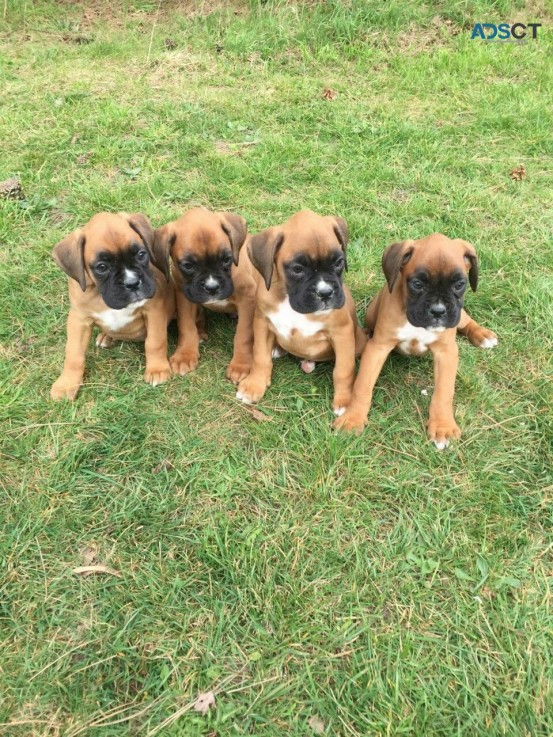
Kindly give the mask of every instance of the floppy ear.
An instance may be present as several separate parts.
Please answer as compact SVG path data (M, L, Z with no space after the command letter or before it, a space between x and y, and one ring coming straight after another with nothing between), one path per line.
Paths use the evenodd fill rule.
M346 254L346 250L349 238L348 233L348 228L346 220L340 217L333 217L334 224L333 228L336 235L342 247L346 264L345 263L346 272L348 268Z
M154 232L153 244L151 249L152 255L152 259L157 267L163 272L168 281L169 278L169 258L171 249L175 242L176 238L176 234L173 229L172 223L168 223L160 228L157 228Z
M459 241L464 249L464 258L470 263L469 274L468 272L469 281L472 291L476 291L478 282L478 258L474 246L468 242L461 240Z
M140 213L133 213L129 215L123 214L126 218L130 226L139 236L148 250L153 264L163 273L168 281L169 275L168 250L158 248L155 241L154 230L148 218L144 215Z
M229 239L231 244L234 264L238 266L239 254L240 250L245 240L247 233L247 225L245 219L238 215L231 213L218 213L220 218L223 230Z
M271 227L259 233L251 238L248 248L248 252L253 265L263 277L267 290L270 290L275 260L276 256L284 240L284 234L275 227Z
M390 293L402 268L410 259L414 250L414 242L406 241L392 244L385 249L382 259L382 266L388 285Z
M52 257L60 268L71 278L77 281L84 292L87 286L87 279L84 261L84 247L86 239L81 230L77 230L58 243L54 248L52 252Z

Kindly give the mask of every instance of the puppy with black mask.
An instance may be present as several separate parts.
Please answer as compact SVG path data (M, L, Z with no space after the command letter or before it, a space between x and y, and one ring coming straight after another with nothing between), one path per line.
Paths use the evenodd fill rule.
M156 230L155 241L160 248L169 250L172 257L178 320L178 345L170 360L174 373L184 375L196 368L199 361L199 342L207 339L204 308L237 316L238 320L234 341L234 352L226 371L227 378L235 384L248 375L251 367L253 336L252 327L256 285L253 268L246 252L242 247L247 236L247 226L245 220L236 214L210 211L198 206L187 212L178 219Z
M95 345L104 348L111 347L114 340L145 341L146 366L144 380L154 386L167 380L172 375L167 356L167 325L174 315L174 291L169 279L168 251L154 244L154 233L148 219L143 214L109 213L98 213L83 228L74 232L55 246L52 255L57 264L68 276L70 307L67 324L67 339L64 369L50 391L52 399L74 399L83 381L86 353L94 325L101 327Z
M382 265L387 284L370 304L366 316L369 340L363 353L350 404L345 413L333 423L336 428L360 433L366 425L374 387L387 356L394 349L402 354L418 356L430 351L434 357L435 389L430 405L428 425L428 436L439 450L446 448L451 439L460 437L460 430L454 419L453 402L458 360L457 332L464 334L473 345L483 348L493 348L498 342L495 334L472 320L463 308L467 285L476 290L478 279L478 261L476 251L470 243L436 233L423 239L392 244L383 252Z
M328 216L324 217L307 210L296 214L285 223L268 229L252 237L248 245L249 256L258 273L256 278L258 283L254 321L254 353L252 371L238 386L237 398L248 404L260 401L271 382L272 358L284 351L303 359L302 368L307 372L313 370L316 361L335 360L333 380L334 386L333 410L338 416L344 411L350 400L355 368L355 357L361 353L366 341L366 336L358 325L353 298L342 280L346 269L347 225L343 218Z

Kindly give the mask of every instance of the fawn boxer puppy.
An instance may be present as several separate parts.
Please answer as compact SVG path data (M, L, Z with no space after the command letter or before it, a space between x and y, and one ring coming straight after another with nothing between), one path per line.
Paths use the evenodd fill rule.
M247 235L247 225L243 218L232 213L212 212L198 206L187 212L178 219L156 230L155 241L159 247L169 249L174 266L173 277L175 284L178 321L178 342L176 350L170 360L174 373L184 375L196 368L199 360L199 342L206 339L204 308L218 312L223 312L239 316L235 335L233 356L227 368L226 375L233 383L237 383L249 373L251 367L253 335L252 328L256 286L253 269L246 251L241 249Z
M74 232L55 246L52 255L57 264L68 276L70 307L67 324L67 338L64 369L51 389L51 398L74 400L83 381L86 353L94 325L98 325L101 331L96 340L97 347L111 347L114 339L145 341L146 366L144 380L154 386L167 380L171 374L167 353L167 324L174 314L174 297L172 284L168 282L169 272L168 252L154 245L154 233L148 219L142 214L124 214L98 213L83 228Z
M428 426L428 436L440 450L446 447L451 439L460 437L460 430L455 421L453 411L454 390L458 361L457 331L465 335L473 345L484 348L493 348L498 342L494 333L479 325L467 315L463 307L467 282L476 291L478 276L478 264L476 252L472 245L461 239L451 240L442 234L434 234L424 239L392 244L383 253L382 265L388 286L382 289L367 310L366 322L370 338L364 350L351 401L345 413L335 421L334 427L360 433L366 424L374 387L387 356L394 349L406 355L421 355L430 350L434 357L435 388L430 407Z
M254 342L252 371L238 386L237 398L248 404L258 402L263 396L271 380L273 350L279 348L308 361L335 360L333 410L338 415L344 411L350 400L355 368L355 356L360 354L366 342L365 334L358 325L353 298L343 283L343 275L346 268L347 224L342 218L318 215L307 210L296 214L282 225L270 228L252 237L247 248L251 261L259 273L254 324Z

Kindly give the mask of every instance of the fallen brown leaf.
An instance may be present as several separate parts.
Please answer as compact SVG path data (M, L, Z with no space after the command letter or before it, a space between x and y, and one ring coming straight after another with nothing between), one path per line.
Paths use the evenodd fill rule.
M520 165L520 166L515 168L510 171L509 175L512 179L516 181L520 181L526 178L527 174L526 169L524 165Z
M322 720L318 716L314 715L308 721L308 726L312 729L315 734L319 735L324 734L325 730L325 726Z
M84 567L85 566L89 566L95 561L98 551L96 547L92 545L88 545L81 549L80 553L82 557Z
M195 702L193 707L195 711L201 713L202 715L206 715L211 707L215 705L215 697L213 691L208 691L210 692L203 693L198 696Z
M115 576L122 579L122 574L104 565L96 564L98 565L90 565L80 566L73 569L72 570L73 573L87 576L91 574L99 573L103 573Z
M272 418L267 415L266 415L258 409L257 408L253 408L250 413L253 418L254 419L258 421L264 422L265 421L272 421Z
M330 88L328 88L324 90L322 95L323 99L329 100L333 100L337 97L337 92Z

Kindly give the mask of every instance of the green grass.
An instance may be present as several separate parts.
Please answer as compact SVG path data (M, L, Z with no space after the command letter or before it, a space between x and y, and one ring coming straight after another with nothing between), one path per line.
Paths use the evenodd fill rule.
M74 4L8 0L0 20L1 62L0 180L19 175L27 200L0 202L0 366L2 437L0 679L0 733L10 736L107 737L124 735L297 737L314 733L308 720L319 716L328 735L352 737L379 735L544 736L553 734L551 581L551 474L552 229L551 188L553 143L551 22L545 3L516 7L507 2L352 2L178 3L135 2ZM431 362L394 356L387 362L376 390L369 426L360 439L330 433L331 366L304 376L290 358L276 362L272 386L260 406L268 421L258 421L237 400L223 373L231 352L232 323L214 315L198 371L154 390L142 383L143 346L119 343L112 351L89 350L86 382L75 404L51 404L48 389L61 370L68 301L64 277L50 258L51 246L100 209L146 212L158 226L195 203L237 211L247 218L251 232L280 222L302 207L347 217L351 233L349 283L361 309L381 285L380 256L388 242L438 231L474 242L481 257L481 287L466 300L471 314L501 336L498 349L484 353L462 341L455 410L464 438L441 455L426 441L424 427L432 384ZM488 45L469 39L474 21L543 21L538 42ZM123 576L80 577L71 571L92 556ZM205 717L186 707L206 690L217 690L216 707ZM508 172L523 163L529 175L514 182ZM325 87L337 91L334 101L321 98ZM179 720L155 730L181 709Z

